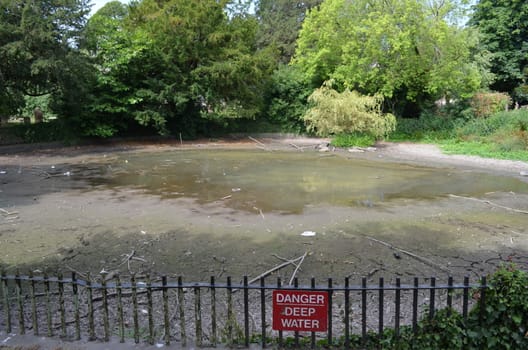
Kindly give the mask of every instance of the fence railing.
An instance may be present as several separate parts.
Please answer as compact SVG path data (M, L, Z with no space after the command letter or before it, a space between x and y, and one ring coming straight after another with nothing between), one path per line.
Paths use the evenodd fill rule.
M413 277L410 284L402 284L399 277L387 284L382 277L374 284L368 284L364 277L359 285L352 285L347 277L342 286L329 279L318 285L313 277L307 287L295 279L292 286L284 286L279 278L273 281L262 278L255 284L249 284L247 276L235 284L229 276L220 284L213 276L208 283L187 283L180 277L170 282L167 277L133 276L125 278L103 274L95 279L89 276L79 280L74 272L67 278L61 276L8 275L2 272L0 281L2 301L0 312L0 329L8 333L16 331L20 334L30 333L76 340L86 337L90 340L108 341L117 337L121 343L127 341L170 344L176 342L184 347L192 344L203 347L215 346L219 344L248 346L252 343L259 343L263 348L273 343L281 346L286 341L298 346L301 338L313 347L320 339L331 345L338 337L345 348L349 347L351 336L365 338L374 334L381 336L387 327L392 328L397 336L403 326L416 330L420 317L433 317L438 309L447 307L458 311L467 319L469 308L478 301L484 307L487 284L484 277L475 284L471 284L467 276L457 285L450 276L442 285L433 277L422 280ZM326 333L272 330L272 290L324 291L328 293L328 325Z

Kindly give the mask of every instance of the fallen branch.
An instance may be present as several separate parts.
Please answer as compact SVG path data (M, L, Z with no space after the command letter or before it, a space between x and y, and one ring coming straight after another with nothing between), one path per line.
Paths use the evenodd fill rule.
M302 152L304 152L304 149L303 148L296 145L292 143L289 143L289 145L293 147Z
M299 265L298 263L296 266L296 268L293 273L289 281L289 286L291 286L294 279L296 275L296 274L304 260L304 259L307 255L307 252L305 252L303 256L300 259Z
M15 212L10 212L4 209L0 208L0 212L2 212L5 216L9 216L18 214L18 212L14 211Z
M306 251L303 255L295 259L289 260L270 269L249 281L248 284L251 284L261 279L262 278L267 276L272 273L285 267L292 264L293 264L294 266L297 261L303 261L307 254L307 252ZM296 273L298 269L296 269L295 273Z
M487 200L482 200L477 198L461 196L456 195L452 194L449 194L449 196L455 198L459 198L476 201L491 205L492 206L496 207L515 212L524 214L528 214L528 211L527 211L516 209L498 204Z
M436 268L445 272L450 273L450 270L428 259L415 254L410 252L394 246L391 244L371 237L367 236L364 237L369 240L380 244L400 252L413 258L431 267Z

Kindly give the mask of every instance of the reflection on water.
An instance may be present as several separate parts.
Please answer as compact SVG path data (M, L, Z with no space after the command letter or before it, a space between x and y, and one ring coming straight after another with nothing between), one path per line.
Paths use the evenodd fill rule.
M91 172L88 179L92 184L113 188L132 187L163 198L191 198L201 203L220 202L234 210L272 212L288 214L301 213L305 207L313 205L350 206L374 206L380 203L402 198L429 199L451 193L460 195L477 196L494 191L528 193L528 184L512 178L475 173L351 159L340 156L310 152L271 152L243 150L180 150L168 152L130 155L124 156L115 164L101 166L98 172Z

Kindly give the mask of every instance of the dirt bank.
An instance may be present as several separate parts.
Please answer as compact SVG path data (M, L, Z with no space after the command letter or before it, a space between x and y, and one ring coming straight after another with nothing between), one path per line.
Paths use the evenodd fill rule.
M483 198L444 197L434 199L401 199L390 205L364 206L345 208L313 205L296 217L275 213L243 213L218 205L206 205L183 199L164 199L146 194L140 188L126 187L110 190L80 181L69 182L72 166L82 165L82 175L89 176L91 164L106 164L110 168L130 154L162 152L185 149L260 149L264 151L319 152L328 140L297 138L261 138L191 142L124 142L76 147L32 146L0 147L0 266L9 270L72 271L96 273L103 269L124 274L135 272L167 273L201 281L211 276L219 277L248 275L253 277L281 263L283 258L294 258L308 253L298 277L336 278L368 276L372 278L379 276L479 275L492 270L501 262L514 261L526 267L528 253L528 194L511 190L484 194ZM341 157L462 171L475 178L484 173L512 177L525 182L528 178L520 174L528 171L528 163L444 155L433 145L382 143L374 150L331 150L327 153ZM278 272L289 278L294 269L286 268ZM316 236L301 236L302 231L317 231ZM409 252L423 260L404 253Z

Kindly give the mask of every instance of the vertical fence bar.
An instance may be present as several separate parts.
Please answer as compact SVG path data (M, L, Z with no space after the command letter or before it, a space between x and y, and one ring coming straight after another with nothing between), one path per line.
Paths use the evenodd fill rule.
M260 283L260 288L261 310L261 328L262 344L262 348L266 348L266 309L265 288L265 278L261 276Z
M103 322L104 336L103 341L108 342L110 337L109 330L109 319L108 306L108 302L107 293L108 295L106 280L107 274L108 276L107 272L102 272L101 275L101 293L102 297L103 315Z
M125 338L124 326L125 328L124 315L122 297L122 287L121 280L119 274L115 274L117 301L118 324L119 330L119 338L120 343L124 343L125 341L124 336Z
M200 287L195 286L194 288L195 314L195 340L198 347L202 347L202 328L201 305L201 291Z
M314 349L316 344L316 336L315 332L311 332L311 348ZM314 289L315 289L316 285L315 279L313 276L311 279L311 288Z
M2 271L2 283L3 299L5 312L6 326L6 332L11 334L12 330L11 315L10 308L9 293L8 282L7 277L5 271Z
M483 324L485 315L486 300L486 296L487 280L485 276L482 276L481 279L480 284L481 282L480 291L480 295L479 306L480 310L479 315L479 321L481 325Z
M88 313L89 335L89 339L90 341L94 341L96 339L95 334L94 316L93 297L93 292L91 278L91 276L88 272L86 284L87 292Z
M65 309L64 290L64 286L63 275L59 271L58 276L58 284L59 306L60 319L61 329L61 338L66 338L66 322Z
M379 320L378 331L378 335L380 339L383 337L384 321L384 281L383 277L379 277L379 295L378 299L379 305L379 314L378 318Z
M75 272L71 272L72 286L72 294L74 309L74 318L75 336L75 340L81 340L80 319L79 299L78 290L78 283Z
M366 311L367 305L366 307L367 301L367 281L366 277L363 277L362 280L361 296L362 318L362 337L363 343L365 343L367 338L367 309Z
M395 333L396 337L399 337L400 333L400 321L401 293L401 282L400 278L396 278L395 302Z
M178 279L178 303L179 315L180 327L180 331L182 346L185 347L186 345L186 335L185 312L185 303L184 298L183 281L181 276L179 276Z
M35 287L35 283L34 276L32 271L29 272L30 288L31 307L32 313L32 318L33 334L37 337L39 332L38 327L38 319L36 302Z
M168 295L167 280L167 276L162 276L162 294L163 304L164 326L164 337L165 345L168 346L170 345L170 323L169 308Z
M435 312L435 296L436 288L435 290L436 284L436 279L435 277L431 277L430 284L430 294L429 313L429 318L430 320L433 319Z
M333 293L332 289L333 287L333 283L332 278L328 278L328 329L327 336L328 346L332 347L333 341L333 322L332 318L333 312Z
M17 301L18 307L19 329L20 334L24 335L25 333L24 313L24 309L22 293L21 279L18 271L16 272L15 281L15 290Z
M133 314L133 328L134 340L137 345L139 342L139 326L138 307L137 290L137 286L136 279L134 274L132 274L131 279L131 289L133 308L132 312Z
M229 275L227 278L227 290L226 288L227 296L227 318L228 316L227 325L227 334L228 344L229 346L233 345L233 314L232 295L231 278Z
M463 298L463 303L462 312L464 320L467 320L468 314L468 308L469 288L469 277L465 275L464 279Z
M344 344L346 350L350 348L350 300L349 277L346 277L345 280L345 304L344 302L345 308L345 340Z
M449 275L448 280L447 299L447 306L448 310L447 311L449 316L450 316L452 312L452 308L453 290L453 277Z
M419 281L417 277L415 277L413 283L413 288L412 309L412 328L414 333L416 333L418 329L417 330L418 318L418 295Z
M245 347L249 347L249 296L248 281L248 277L244 275L243 280L243 294L244 302L243 300L244 306L244 331Z
M47 274L44 274L44 280L46 304L46 309L47 331L47 336L50 337L53 335L52 326L52 316L51 303L50 282Z
M216 317L217 319L216 310L216 296L215 277L211 276L211 328L211 332L212 336L211 338L212 346L215 347L217 343L217 328Z
M280 350L284 345L283 338L283 332L284 331L280 330L278 332L278 346ZM281 289L282 286L281 279L280 277L277 277L277 289Z
M147 304L148 322L148 329L149 331L148 342L150 345L154 345L154 311L153 304L152 287L152 283L151 278L149 274L147 274L146 279Z

